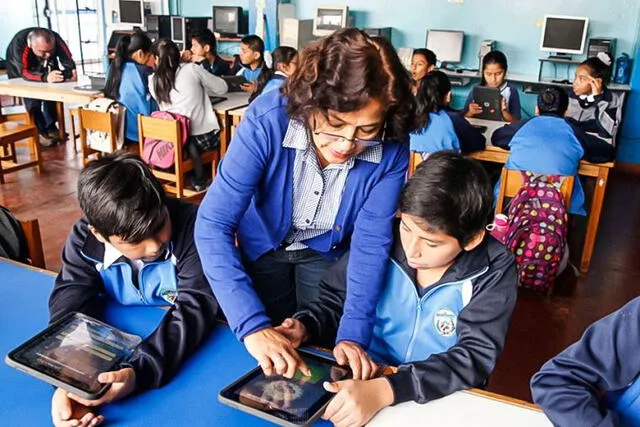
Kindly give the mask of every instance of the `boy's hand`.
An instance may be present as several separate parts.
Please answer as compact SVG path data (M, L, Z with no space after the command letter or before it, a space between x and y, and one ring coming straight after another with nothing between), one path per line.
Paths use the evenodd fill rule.
M322 418L330 421L337 427L350 427L361 426L365 424L377 413L382 409L392 404L394 399L393 392L387 379L383 378L366 381L349 380L330 383L326 381L323 385L326 391L337 394L329 404Z
M267 377L276 374L291 378L295 375L296 370L300 370L305 376L310 376L311 372L309 368L306 364L300 357L291 342L283 335L274 328L266 328L248 335L244 339L244 344L251 355L256 359Z
M92 427L101 423L105 418L101 415L95 415L88 406L83 405L69 398L67 392L59 388L54 393L52 398L51 409L52 422L55 427Z
M333 353L336 360L339 365L349 365L353 373L353 378L357 380L366 380L374 376L378 372L378 367L369 356L361 347L359 344L348 341L340 341L334 348Z
M128 367L115 371L101 373L98 377L98 381L103 384L111 384L110 388L107 391L101 398L94 400L83 399L70 393L69 392L68 397L83 405L89 407L93 407L114 401L122 399L130 394L135 390L136 380L136 376L135 372L132 368Z
M240 85L241 90L246 91L244 92L252 93L256 91L257 85L254 83L245 83Z
M186 62L191 62L192 60L192 55L193 57L191 50L185 50L181 52L181 61Z
M482 113L483 109L480 105L474 102L473 102L469 104L469 106L468 110L465 114L465 117L472 117L478 114Z
M293 347L297 348L304 342L308 339L306 328L302 322L296 319L292 318L287 318L281 324L273 329L281 334L290 341Z

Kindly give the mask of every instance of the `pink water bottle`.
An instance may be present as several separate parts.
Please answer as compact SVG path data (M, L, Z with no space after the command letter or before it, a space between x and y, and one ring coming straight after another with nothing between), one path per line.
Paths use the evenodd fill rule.
M487 229L494 238L504 244L504 239L508 229L508 225L509 221L507 216L503 214L497 214L494 218L494 220L492 224L487 225Z

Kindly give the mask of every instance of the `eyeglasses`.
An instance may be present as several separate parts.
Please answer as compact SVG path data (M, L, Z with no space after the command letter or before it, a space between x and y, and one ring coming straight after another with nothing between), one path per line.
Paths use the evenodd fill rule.
M385 139L386 129L386 122L382 131L382 135L379 137L375 137L366 139L356 138L350 138L340 135L319 131L316 130L316 122L314 118L313 128L314 126L313 134L319 136L323 137L327 142L332 143L342 141L347 141L355 144L361 146L367 147L371 147L379 145L383 143Z

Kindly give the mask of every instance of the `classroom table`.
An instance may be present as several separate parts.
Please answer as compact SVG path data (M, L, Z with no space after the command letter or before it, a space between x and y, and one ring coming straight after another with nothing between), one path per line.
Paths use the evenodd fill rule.
M194 355L186 361L179 373L166 386L131 397L115 404L105 405L101 411L109 425L126 426L151 426L155 427L180 425L199 426L268 426L273 424L219 403L217 397L219 390L256 366L256 362L236 339L228 327L220 325ZM441 420L443 408L455 408L456 414L446 414L447 426L493 425L546 426L550 425L538 408L533 405L495 394L477 391L457 393L426 405L408 403L385 409L370 424L379 427L398 425L401 416L404 426L432 424L431 420ZM0 354L4 355L45 327L48 319L47 300L53 285L54 273L30 267L0 258L0 289L5 299L0 315ZM51 386L2 363L0 369L0 410L3 425L41 426L50 424L50 400L53 390ZM166 311L156 307L125 307L118 305L108 305L105 314L106 321L123 330L143 336L152 332ZM464 411L457 404L478 408L478 416L465 418L460 416ZM316 425L329 426L328 422L320 421Z
M66 140L64 113L64 103L72 103L87 104L99 95L99 91L81 91L73 89L80 83L76 82L46 83L30 81L19 78L4 80L0 80L0 95L4 95L18 97L36 99L56 102L59 132L61 140Z
M245 107L249 104L249 100L250 94L245 92L230 92L222 96L228 99L214 105L213 108L219 120L221 128L220 135L220 156L222 157L227 149L232 136L232 112L238 109Z
M614 162L610 162L598 164L588 162L584 160L580 162L578 173L583 176L595 178L596 182L593 196L590 207L587 214L588 219L580 266L580 271L586 274L589 269L593 253L600 220L609 173L610 169L614 167ZM470 123L487 127L485 134L487 144L485 150L477 152L471 153L470 156L478 160L504 164L508 157L509 151L491 145L491 136L496 129L505 125L503 122L472 118L468 119Z

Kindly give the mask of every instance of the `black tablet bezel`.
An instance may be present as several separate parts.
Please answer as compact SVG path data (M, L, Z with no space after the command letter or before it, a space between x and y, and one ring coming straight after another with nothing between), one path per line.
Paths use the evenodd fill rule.
M92 400L100 398L109 388L109 384L102 385L96 381L96 384L101 386L96 388L87 387L86 383L67 378L63 379L52 375L50 372L42 370L30 360L22 356L23 353L34 346L39 344L51 336L57 334L66 328L74 316L82 313L71 312L7 354L5 361L8 365L53 385L73 393L78 396L85 399ZM110 370L122 364L123 358L115 358ZM108 328L113 328L112 326L91 317L91 321L101 324Z
M475 116L475 118L496 121L504 121L504 117L502 115L502 96L500 90L497 88L492 88L478 85L474 87L473 92L474 102L482 107L483 111ZM492 104L495 104L495 114L485 110L482 104L483 101L488 101Z
M250 413L281 425L286 425L305 426L317 419L334 395L328 392L306 411L311 415L305 420L292 420L290 416L283 411L277 410L266 411L248 405L240 401L238 392L250 382L263 373L261 368L257 367L220 391L219 396L219 400L246 412ZM331 357L320 354L310 349L301 349L297 351L303 359L322 363L332 367L337 367L347 370L347 375L342 379L346 380L352 378L352 372L348 366L340 366Z

